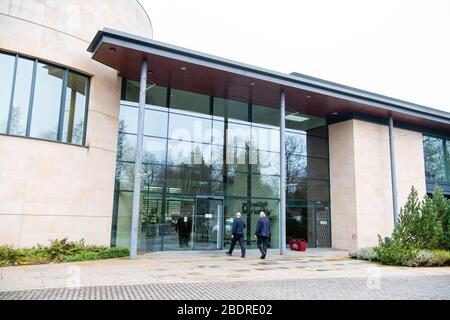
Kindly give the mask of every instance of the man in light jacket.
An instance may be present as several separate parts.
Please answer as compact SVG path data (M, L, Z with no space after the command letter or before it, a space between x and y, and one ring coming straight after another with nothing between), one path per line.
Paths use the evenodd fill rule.
M232 236L230 250L226 253L231 256L237 241L239 242L241 249L241 256L242 258L246 258L246 251L244 239L244 230L246 227L245 223L242 221L240 212L236 212L236 217L234 220L232 228Z
M266 216L267 215L263 212L260 213L260 218L257 224L256 229L255 235L257 238L257 245L262 255L261 254L261 259L265 259L267 254L268 241L270 236L270 223Z

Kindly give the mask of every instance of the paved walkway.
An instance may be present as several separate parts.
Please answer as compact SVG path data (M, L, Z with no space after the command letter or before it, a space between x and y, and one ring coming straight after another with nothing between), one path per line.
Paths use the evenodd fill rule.
M448 300L450 296L449 290L450 276L415 276L411 277L396 277L383 279L379 287L372 287L367 285L367 278L333 278L294 280L240 281L224 282L151 284L127 286L85 287L77 289L70 289L66 288L8 292L0 292L0 300L153 300L289 300L314 299L337 300L403 300L407 299L422 300Z
M409 298L432 299L450 299L450 268L410 268L390 267L349 259L345 251L312 249L305 253L291 252L286 256L279 256L276 251L271 251L267 260L260 260L257 250L250 250L247 259L240 259L238 251L234 257L227 257L224 252L169 252L148 254L133 261L123 259L54 265L0 268L0 299L59 299L63 298L78 299L235 299L238 291L244 299L292 299L313 298L338 299L343 298L360 299Z

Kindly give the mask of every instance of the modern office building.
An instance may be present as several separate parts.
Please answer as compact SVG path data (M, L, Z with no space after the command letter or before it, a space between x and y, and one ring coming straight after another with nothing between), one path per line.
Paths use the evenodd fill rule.
M283 74L152 40L152 24L147 14L136 0L2 0L0 4L0 199L0 244L24 247L47 243L51 239L67 237L72 240L85 239L87 243L120 246L135 246L141 251L221 249L229 243L231 222L238 210L247 224L246 240L254 247L253 233L260 211L266 211L272 226L271 247L278 248L292 238L305 238L310 246L349 249L374 245L378 235L390 235L400 207L404 204L412 185L424 196L438 184L450 195L450 113L298 74Z

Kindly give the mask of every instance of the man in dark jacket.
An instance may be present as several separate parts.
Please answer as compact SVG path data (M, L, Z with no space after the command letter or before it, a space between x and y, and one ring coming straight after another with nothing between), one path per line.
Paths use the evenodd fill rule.
M240 212L238 212L237 214L236 212L236 217L234 220L232 228L232 234L231 245L229 251L227 251L227 254L231 256L235 246L235 245L238 240L241 248L241 257L244 258L246 257L246 251L244 239L244 230L246 227L245 223L242 221Z
M270 223L266 216L264 212L260 212L260 218L257 224L255 234L257 238L257 245L262 254L261 259L265 259L267 254L268 241L270 236Z

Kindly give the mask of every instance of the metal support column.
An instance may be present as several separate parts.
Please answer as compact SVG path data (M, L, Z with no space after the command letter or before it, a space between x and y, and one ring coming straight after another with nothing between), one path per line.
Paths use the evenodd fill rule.
M394 134L394 127L393 118L394 117L390 116L389 121L389 128L390 154L391 170L392 192L393 202L394 224L397 225L398 221L398 203L397 194L398 196L397 187L397 174L395 158Z
M282 90L281 94L280 113L280 228L279 232L280 246L280 255L286 255L286 156L285 133L285 127L286 109L285 94Z
M142 159L143 139L145 116L146 93L147 89L147 76L148 64L146 59L143 59L141 67L140 89L139 100L139 108L138 125L137 140L135 154L134 188L133 196L132 217L130 247L130 259L137 259L138 236L141 189L142 167Z

